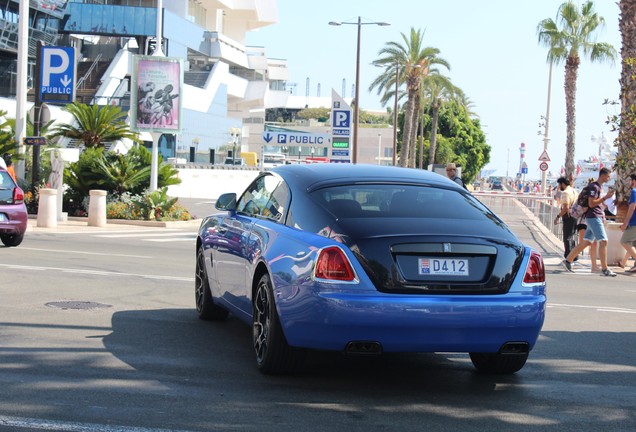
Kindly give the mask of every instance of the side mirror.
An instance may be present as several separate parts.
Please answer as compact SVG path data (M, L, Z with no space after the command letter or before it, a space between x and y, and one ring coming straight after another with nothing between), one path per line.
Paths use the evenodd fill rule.
M215 204L215 208L219 210L232 211L236 210L236 200L237 196L236 193L225 193L220 196L217 200Z

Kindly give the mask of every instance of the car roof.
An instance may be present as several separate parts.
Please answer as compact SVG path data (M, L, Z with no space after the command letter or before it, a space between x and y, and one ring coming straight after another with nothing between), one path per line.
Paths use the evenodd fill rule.
M281 176L290 186L310 191L329 186L335 185L357 183L376 183L415 184L427 184L455 188L463 190L459 185L446 177L430 171L398 167L360 164L339 163L303 164L286 165L275 167L271 171Z

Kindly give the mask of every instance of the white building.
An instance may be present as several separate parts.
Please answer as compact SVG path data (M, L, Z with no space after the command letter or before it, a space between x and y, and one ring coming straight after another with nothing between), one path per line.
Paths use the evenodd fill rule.
M269 104L278 105L286 100L285 83L287 71L286 61L267 59L264 47L245 47L246 32L276 23L278 14L275 0L163 0L163 52L167 57L184 59L184 83L181 95L182 115L181 134L164 134L159 141L161 155L168 157L189 155L191 147L208 162L209 149L217 150L231 141L230 128L241 128L240 144L246 148L250 135L260 136L263 130L265 107ZM30 33L47 35L46 43L50 45L75 47L77 52L76 101L100 105L115 104L129 110L133 56L153 54L156 41L157 0L142 0L117 4L96 4L87 1L66 2L57 0L55 14L45 13L50 8L30 8L30 23L33 28L45 16L48 31L36 33L30 29ZM5 73L13 67L13 73L6 82L14 82L17 50L16 38L7 37L0 40ZM15 83L0 92L6 99L1 103L11 117L15 117ZM10 17L17 34L17 3L5 1L2 17ZM37 40L29 40L29 72L33 76ZM10 27L8 22L3 22L5 28ZM147 133L142 139L151 139Z

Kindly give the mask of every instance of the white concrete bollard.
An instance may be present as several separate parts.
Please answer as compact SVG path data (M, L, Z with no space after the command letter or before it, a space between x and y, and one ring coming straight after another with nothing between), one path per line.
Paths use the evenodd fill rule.
M106 212L106 198L107 192L103 190L89 190L90 197L88 215L88 226L104 227L107 223Z
M621 224L614 222L606 222L606 230L608 239L607 254L607 261L608 265L612 265L613 263L620 262L624 256L625 252L626 252L620 241L621 237L623 233L620 229Z
M48 227L52 228L57 227L57 189L40 188L39 191L38 210L37 217L37 227Z

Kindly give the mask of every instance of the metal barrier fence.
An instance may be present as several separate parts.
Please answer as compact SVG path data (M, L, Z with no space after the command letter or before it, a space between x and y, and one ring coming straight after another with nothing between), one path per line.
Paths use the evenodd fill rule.
M562 224L560 220L558 224L554 224L554 220L560 211L555 201L552 197L539 194L526 193L500 192L479 192L477 191L472 193L492 210L496 212L497 200L506 200L515 199L521 203L539 219L544 226L548 229L558 238L562 239Z
M505 212L506 211L510 212L512 207L512 200L516 199L520 203L522 204L538 218L543 225L555 235L558 240L562 239L562 223L554 224L554 220L559 212L559 208L556 204L556 201L551 197L538 194L527 193L501 192L485 192L477 191L472 193L483 203L496 213L499 211ZM605 226L607 237L607 261L610 266L615 265L624 259L625 255L625 250L620 241L622 234L620 227L621 224L613 221L606 221ZM589 247L582 253L589 254Z

